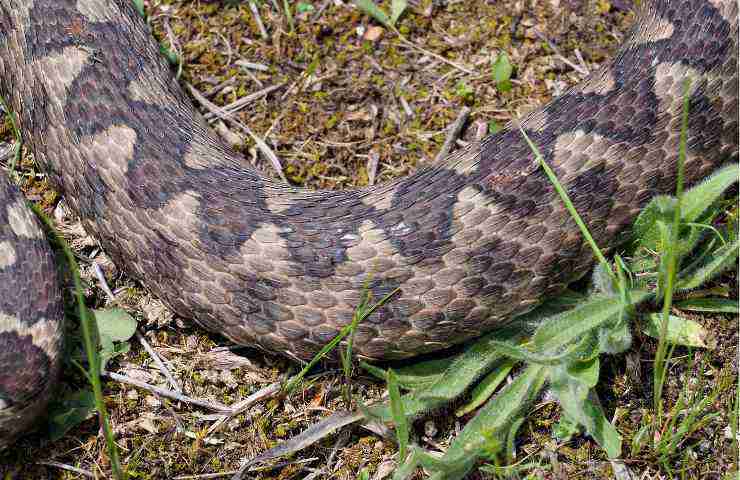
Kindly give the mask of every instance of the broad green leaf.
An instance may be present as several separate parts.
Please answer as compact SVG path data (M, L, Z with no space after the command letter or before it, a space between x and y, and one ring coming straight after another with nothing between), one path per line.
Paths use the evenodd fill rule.
M391 25L395 25L401 16L407 8L407 0L393 0L391 6L391 12L390 21Z
M532 363L544 365L554 365L563 364L573 360L582 355L590 343L590 339L584 337L576 343L575 342L556 354L536 352L515 344L507 342L495 341L491 341L492 345L496 347L500 353L512 359Z
M399 459L402 460L406 458L407 449L409 438L409 429L401 398L398 382L393 371L388 369L387 378L388 388L390 396L390 403L393 420L395 426L396 434L399 446Z
M563 410L559 420L553 427L553 436L561 442L567 442L574 436L581 432L581 428L580 424L569 416L565 410Z
M130 352L130 344L127 342L121 342L114 344L106 342L107 343L101 343L101 349L99 353L100 367L101 371L107 369L107 365L110 360L118 356Z
M705 180L684 193L682 197L681 208L681 216L683 222L696 222L708 208L715 203L730 186L738 181L738 164L735 163L722 168Z
M506 92L511 90L511 83L510 79L513 72L513 68L506 54L501 52L492 64L492 72L493 78L496 83L498 89L502 92Z
M68 431L94 415L96 411L94 393L90 390L84 389L70 393L60 400L54 401L50 404L49 411L48 429L50 440L55 441L63 437Z
M505 437L513 423L519 418L524 416L524 411L534 400L543 386L546 378L546 368L538 365L530 365L509 384L504 387L497 395L489 400L451 443L442 460L449 462L465 459L471 462L471 468L477 458L494 454L504 448Z
M674 306L682 310L699 311L717 313L722 313L739 314L740 307L737 300L720 298L695 298L674 303Z
M635 434L632 439L631 446L631 456L633 457L637 456L637 455L648 442L650 437L649 434L651 430L651 424L644 424Z
M514 322L511 328L498 331L485 336L468 346L464 351L453 360L445 371L434 383L402 396L403 410L407 416L414 417L443 405L464 393L474 382L487 373L491 366L501 361L504 357L494 345L496 341L510 339L514 341L523 338L523 328L520 323ZM393 421L389 405L382 405L369 408L370 415L386 422Z
M606 452L609 458L617 458L621 452L621 437L614 427L606 418L594 392L585 385L566 372L562 367L549 367L550 377L550 386L554 395L563 409L572 420L583 426L585 430Z
M600 364L598 356L587 361L579 362L573 362L566 367L568 375L578 379L582 383L590 388L595 387L598 381Z
M679 273L678 280L676 286L677 290L689 290L697 288L715 276L721 273L729 268L737 265L738 251L739 247L737 241L718 248L704 260L703 264L688 272L685 270Z
M511 360L505 360L492 371L477 385L473 389L471 393L471 400L465 405L457 410L455 413L458 417L468 414L480 406L485 403L506 378L514 366L515 362Z
M415 390L419 388L428 386L436 382L450 365L454 359L454 355L449 357L434 359L412 363L406 366L393 369L400 387L410 390ZM386 381L386 371L380 368L365 362L360 362L360 365L371 374L381 380Z
M99 343L100 347L99 356L101 369L105 369L109 361L113 358L129 351L130 347L127 342L134 334L136 330L137 324L136 320L124 310L117 308L105 310L91 310L97 326L97 330L99 334Z
M300 15L300 13L304 13L311 12L315 10L315 8L312 4L304 2L298 2L296 6L296 10Z
M143 0L132 0L135 8L139 14L143 17L145 17L144 3Z
M707 331L699 324L692 320L672 315L669 315L668 319L667 334L666 340L670 343L687 346L706 348ZM645 334L657 339L659 339L662 330L663 316L657 312L646 316L646 320L642 330Z
M491 135L497 133L503 129L503 126L495 120L492 120L488 122L488 134Z
M101 337L107 337L112 341L127 341L133 336L136 330L137 324L136 320L128 313L125 310L116 308L105 310L93 310L92 312L96 321L99 333Z
M365 13L369 15L385 26L392 26L390 19L386 13L382 10L371 0L355 0L355 4Z
M599 328L598 335L598 353L615 354L623 353L630 348L632 341L632 334L629 319L625 318L620 319L615 314L614 321L610 322L605 322L605 327Z
M638 244L654 251L657 250L660 243L660 235L656 226L659 221L668 224L672 221L673 213L676 203L674 198L665 195L661 195L652 198L650 202L642 209L634 223L632 230L634 238L638 239Z
M594 295L590 299L573 309L552 317L537 329L532 339L535 346L542 350L562 348L567 346L587 332L603 324L613 317L621 312L624 307L622 300L618 297L599 295ZM649 292L634 290L629 293L630 305L636 305L652 296Z
M519 430L519 429L526 419L524 416L522 416L513 421L506 436L506 444L505 457L507 462L513 462L515 458L515 444L516 436Z

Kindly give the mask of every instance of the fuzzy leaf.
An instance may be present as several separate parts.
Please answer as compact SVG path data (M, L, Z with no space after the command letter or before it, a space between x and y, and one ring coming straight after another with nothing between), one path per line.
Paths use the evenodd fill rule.
M681 218L683 222L694 222L700 219L706 210L718 200L721 196L730 186L738 181L738 164L735 163L722 168L705 180L684 193L682 197L681 214Z
M382 10L371 0L355 0L355 4L365 13L369 15L385 26L392 26L391 20L386 13Z
M506 437L513 423L524 414L524 409L534 401L544 384L546 376L546 368L538 365L530 365L509 384L504 387L496 396L490 399L478 413L465 427L450 445L442 459L447 462L453 462L465 459L471 462L471 468L477 458L489 457L501 452L505 444Z
M406 458L407 449L409 438L409 432L408 425L402 402L397 380L392 370L388 370L387 377L388 388L390 396L390 403L393 420L395 426L396 434L399 446L399 458L402 460Z
M666 340L670 343L687 346L706 348L707 331L699 324L692 320L676 316L669 315L668 320L668 327ZM642 330L645 334L657 339L659 339L662 330L663 316L657 313L647 315L646 320Z
M708 256L701 265L688 272L684 270L680 273L676 286L677 290L689 290L697 288L712 278L721 273L729 268L737 265L738 251L739 246L736 241L718 248Z
M570 419L583 426L585 430L606 452L609 458L617 458L621 452L621 437L614 427L606 418L595 393L584 384L568 373L561 367L550 367L550 386L559 403Z
M697 298L680 301L674 304L675 307L683 310L708 312L717 313L728 313L738 315L740 307L737 300L721 298Z
M579 362L573 362L565 368L570 376L578 379L582 383L590 388L595 387L598 381L600 364L598 356L587 361Z
M495 391L506 378L516 363L510 360L505 360L485 377L479 384L474 387L471 393L471 399L467 404L460 408L455 412L456 416L460 417L471 412L483 404Z
M676 203L674 198L665 195L661 195L652 198L650 202L643 208L634 223L632 231L634 236L638 241L639 245L654 251L657 250L660 243L660 233L657 228L658 221L669 225L672 221L673 213Z
M391 6L391 12L390 21L391 25L395 25L401 16L407 8L407 0L393 0Z
M442 376L455 358L452 356L447 358L432 359L420 362L416 362L409 365L393 369L400 387L410 390L414 390L432 385ZM381 380L386 380L386 371L373 365L360 361L360 365L371 374Z
M456 357L445 371L434 383L402 396L403 408L406 415L410 417L416 417L423 413L439 407L459 396L463 393L478 379L487 373L492 366L501 361L504 357L498 350L495 344L499 339L515 341L523 337L521 325L515 322L513 328L486 335L466 348L464 352ZM382 405L369 408L370 415L386 422L393 421L389 405Z
M543 350L556 349L566 347L584 334L608 321L608 320L621 313L624 307L622 300L618 297L599 295L595 295L588 300L573 309L552 317L538 328L532 339L535 346ZM636 305L652 296L649 292L634 290L629 293L630 305Z

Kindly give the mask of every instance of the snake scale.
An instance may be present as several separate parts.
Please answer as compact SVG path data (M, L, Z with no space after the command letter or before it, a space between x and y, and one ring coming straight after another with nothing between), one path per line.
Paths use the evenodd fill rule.
M128 0L0 0L0 91L19 119L23 140L86 227L119 266L146 285L176 312L241 344L256 345L300 359L308 358L349 323L366 287L376 300L399 288L397 295L358 326L353 349L367 359L396 359L438 350L477 336L528 310L588 271L594 259L519 132L512 127L450 155L444 162L423 167L412 176L372 188L332 192L297 189L273 180L246 165L209 128L175 80L143 20ZM580 84L524 118L522 124L563 183L599 245L609 249L625 239L632 220L651 197L674 189L684 80L691 78L687 181L696 182L725 162L738 161L738 7L734 0L655 0L643 2L636 22L615 58ZM42 412L59 368L62 337L60 287L39 223L27 209L16 189L0 182L0 446L6 445Z

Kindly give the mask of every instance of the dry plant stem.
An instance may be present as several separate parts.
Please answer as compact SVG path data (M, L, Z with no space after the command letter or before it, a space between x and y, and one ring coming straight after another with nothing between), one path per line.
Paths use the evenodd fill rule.
M228 471L216 473L201 474L195 475L182 475L174 477L172 480L197 480L208 479L221 478L234 475L237 471L233 469L232 471Z
M286 83L281 83L263 88L263 89L245 96L223 107L214 106L216 110L211 110L203 116L205 119L210 121L216 118L220 118L225 120L245 107L252 102L266 96L275 91L280 89L286 85ZM192 90L195 88L190 85L187 86Z
M197 399L169 390L151 385L117 373L102 370L101 374L113 380L147 390L158 395L168 398L199 406L211 410L228 414L232 412L231 408L221 404L208 402L203 400Z
M233 417L242 413L256 403L273 397L280 393L282 384L279 382L275 382L263 388L252 394L243 400L234 404L230 407L232 411L227 415L216 421L207 431L207 435L210 435L217 431L227 422Z
M406 46L410 48L418 51L426 55L434 57L438 60L443 62L467 74L474 75L476 72L467 68L440 55L431 51L425 49L417 45L404 37L395 27L391 27L394 32L398 37L401 42Z
M100 283L100 287L108 297L111 302L114 303L116 302L115 296L107 283L107 282L100 266L97 262L93 261L92 264L94 273Z
M152 358L157 366L176 392L182 394L182 391L171 372L167 368L158 355L153 349L144 336L136 329L136 336L139 341ZM117 301L107 282L100 266L96 261L92 263L94 272L100 284L101 289L105 292L111 302L115 304Z
M243 132L248 134L254 140L257 147L269 160L277 172L280 178L286 183L289 183L283 171L280 159L260 137L253 133L251 129L237 121L229 117L217 106L205 98L193 85L188 83L187 88L193 96L201 105L219 118L229 123Z
M154 362L175 391L180 394L184 393L176 380L154 349L150 345L143 334L142 335L137 328L136 335L140 343L152 358Z
M454 123L449 128L447 136L441 149L435 158L435 162L441 161L448 156L461 133L463 128L469 117L471 110L469 107L463 107Z
M262 21L258 8L255 1L249 0L249 6L251 11L254 17L263 40L268 40L269 36Z
M52 461L42 461L36 463L39 465L43 465L57 468L73 472L86 477L93 478L97 477L91 472L74 466Z
M534 31L538 38L547 43L549 47L554 51L557 56L561 61L569 66L582 75L586 76L590 73L588 69L571 61L561 53L557 47L543 34L539 30L535 28Z

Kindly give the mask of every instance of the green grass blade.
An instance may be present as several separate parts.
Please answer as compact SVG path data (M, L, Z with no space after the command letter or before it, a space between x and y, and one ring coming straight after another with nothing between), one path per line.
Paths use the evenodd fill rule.
M409 428L404 410L398 383L393 370L388 370L387 377L387 381L390 398L390 403L393 420L395 426L396 434L399 446L399 461L403 461L406 457L407 450L409 439Z
M113 475L116 479L123 480L127 478L126 472L121 466L118 449L115 442L103 396L100 375L100 359L98 355L97 343L94 339L99 337L96 325L85 304L84 297L84 290L80 276L79 269L72 251L61 235L57 234L51 221L36 205L30 204L31 208L51 232L55 240L61 247L72 276L75 289L75 295L88 365L87 377L92 385L96 408L99 416L99 422L102 427L108 450Z
M554 172L545 161L538 148L531 140L520 124L519 129L522 135L537 159L541 167L545 172L556 191L565 205L571 216L578 226L584 238L591 248L599 263L603 266L606 271L611 271L608 263L601 250L596 243L582 219L576 210L575 207Z
M687 136L688 132L689 92L690 80L686 79L684 86L681 130L680 134L676 194L676 201L669 241L665 245L665 252L663 252L664 266L661 277L663 285L659 292L662 296L663 300L661 333L655 359L653 382L654 407L657 421L661 422L662 412L662 393L667 367L666 356L668 343L666 338L669 324L669 316L672 302L678 264L677 252L679 239L679 232L684 181Z

